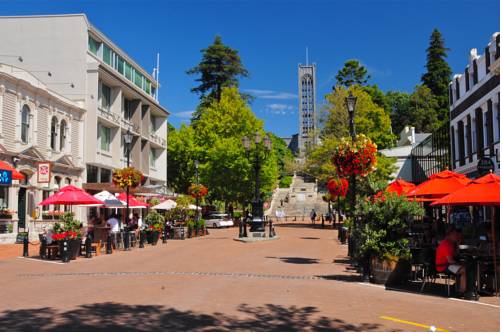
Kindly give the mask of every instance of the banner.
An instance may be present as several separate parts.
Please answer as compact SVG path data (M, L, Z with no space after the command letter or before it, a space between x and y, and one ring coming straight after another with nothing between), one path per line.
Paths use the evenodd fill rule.
M50 162L39 162L37 168L37 182L40 183L50 183L51 171L51 166Z

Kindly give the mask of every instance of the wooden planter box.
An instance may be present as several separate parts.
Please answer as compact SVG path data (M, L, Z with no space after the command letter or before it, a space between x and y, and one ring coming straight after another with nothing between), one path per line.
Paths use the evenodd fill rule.
M387 286L399 284L407 280L408 275L411 269L411 266L408 260L395 258L380 260L374 256L371 261L371 279L373 283L380 284L384 284Z

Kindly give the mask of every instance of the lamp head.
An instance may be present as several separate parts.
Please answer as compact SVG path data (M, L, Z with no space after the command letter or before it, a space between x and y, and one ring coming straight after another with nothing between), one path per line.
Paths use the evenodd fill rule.
M357 100L357 97L353 96L351 91L350 93L349 91L349 96L345 98L346 105L348 112L352 114L354 113Z
M124 140L125 144L130 145L132 142L133 136L130 132L129 129L124 135Z

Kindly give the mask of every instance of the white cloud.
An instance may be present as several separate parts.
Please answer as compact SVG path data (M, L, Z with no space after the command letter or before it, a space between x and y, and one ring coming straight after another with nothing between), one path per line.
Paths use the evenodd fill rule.
M278 99L280 100L293 99L297 98L297 95L292 93L284 92L280 92L271 90L249 89L243 89L243 91L252 95L259 99Z
M263 111L267 114L280 115L294 114L293 107L293 106L285 104L282 104L275 103L271 104L267 104L265 107L265 111Z
M188 110L190 111L185 111L173 113L173 116L176 117L186 119L190 119L195 111L196 110Z

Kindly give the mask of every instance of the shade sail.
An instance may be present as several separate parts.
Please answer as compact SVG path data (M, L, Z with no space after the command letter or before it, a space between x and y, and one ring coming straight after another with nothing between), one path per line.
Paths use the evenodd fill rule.
M24 175L12 167L7 163L3 161L0 161L0 170L4 170L11 171L12 173L12 179L18 180L22 180L24 179Z
M148 204L138 200L131 195L129 195L128 200L129 204L129 208L146 208L149 206ZM116 198L123 202L127 205L126 197L126 193L120 193Z
M167 200L153 207L153 209L162 210L170 210L176 207L177 205L178 204L174 201L170 199Z
M434 198L438 199L451 193L467 185L471 181L465 175L457 173L447 170L431 175L428 180L418 185L415 189L410 191L407 195L409 197L425 197Z
M500 205L500 177L492 173L490 173L482 177L472 181L464 187L432 203L432 205L476 205L493 206Z
M104 205L104 203L81 189L72 185L69 185L62 188L56 193L44 200L38 204L39 206L50 205L94 205L92 204L100 205Z

